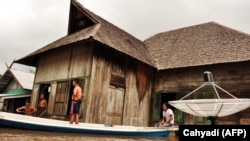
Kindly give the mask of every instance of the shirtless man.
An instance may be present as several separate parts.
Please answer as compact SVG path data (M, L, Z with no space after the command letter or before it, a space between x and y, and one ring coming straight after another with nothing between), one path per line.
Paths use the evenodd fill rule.
M24 111L25 113L25 115L33 116L33 114L38 110L36 109L30 105L30 101L26 101L25 104L26 105L16 109L16 112L20 113L20 112Z
M73 124L74 121L76 125L77 124L79 123L79 112L80 108L81 100L84 96L83 95L82 90L78 83L80 82L76 79L72 81L72 83L74 87L72 98L72 101L70 115L70 124Z
M40 100L37 113L36 115L39 117L45 117L47 112L47 100L45 99L45 95L43 94L40 95Z

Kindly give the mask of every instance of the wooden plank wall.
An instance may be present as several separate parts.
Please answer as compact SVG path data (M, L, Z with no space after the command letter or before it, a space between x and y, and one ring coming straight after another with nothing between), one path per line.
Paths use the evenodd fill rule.
M249 92L250 88L249 86L250 82L250 69L249 62L240 62L242 63L223 64L198 67L183 68L178 69L174 69L162 71L157 72L154 85L153 91L156 92L164 91L167 92L190 92L196 88L203 84L203 72L208 71L212 72L214 79L215 83L224 89L230 92L235 93L240 93Z
M70 55L71 49L68 47L62 47L58 49L52 50L41 55L41 56L39 59L39 64L37 68L37 70L35 82L43 82L63 79L67 79L68 67L69 67L70 59Z
M91 67L92 55L92 49L91 44L87 43L83 44L78 43L78 44L71 45L66 47L62 47L58 49L50 51L41 55L40 59L39 60L39 64L37 68L37 72L35 81L36 83L41 82L51 81L58 80L62 80L70 78L89 76Z
M49 95L48 106L48 114L52 114L54 109L55 94L56 92L57 87L57 83L53 82L51 84L50 97Z
M242 98L250 98L250 69L249 62L238 62L240 63L221 64L213 65L198 67L183 68L167 70L157 72L153 89L153 93L161 92L170 93L174 92L175 93L188 93L197 88L203 84L203 74L205 71L209 71L213 73L214 80L216 84L232 94L237 97ZM249 109L239 113L235 115L219 119L223 124L237 124L241 122L245 124L248 120L246 119L247 115L249 120ZM192 123L192 116L185 116L185 123ZM245 118L242 121L239 117ZM235 118L236 115L239 118Z
M136 85L136 79L135 72L132 70L131 70L127 72L126 85L126 91L125 98L123 124L126 125L143 126L147 126L149 125L150 109L151 91L151 83L147 89L143 99L141 102L139 100L138 93Z
M91 77L89 91L89 95L88 99L87 108L86 122L95 123L105 123L106 119L106 111L108 100L107 96L110 84L111 77L113 68L120 69L120 71L115 71L121 74L125 74L125 91L124 108L122 120L122 125L128 125L147 126L149 122L149 112L151 92L151 83L146 89L145 96L140 103L139 99L136 82L136 68L138 62L127 56L102 49L97 46L98 50L95 50L95 54L92 65ZM126 60L120 60L120 63L115 62L120 59L123 58ZM151 76L153 74L148 74Z
M85 43L87 44L79 44L75 45L72 49L72 54L69 68L69 73L68 78L84 77L88 77L90 74L91 67L92 61L92 55L93 49L91 44L89 43Z
M87 42L79 42L81 43L72 44L68 46L57 48L59 49L52 50L43 54L40 56L35 79L35 84L37 85L46 83L50 83L51 85L51 91L49 97L49 102L48 100L49 107L48 109L49 113L53 113L55 95L56 93L56 82L59 81L69 81L73 79L74 78L82 78L86 80L85 84L89 84L89 79L91 67L92 59L92 47L91 43ZM34 91L32 95L33 99L32 103L37 103L38 99L39 91ZM82 104L81 107L83 110L85 104ZM85 89L87 90L86 86L85 85L84 91Z
M31 100L31 104L33 107L37 107L38 105L37 101L39 97L39 91L40 85L38 84L34 84L31 98L30 102Z
M85 122L94 123L105 123L105 118L107 102L107 96L109 88L110 79L111 75L111 64L106 61L105 62L105 58L95 55L93 59L92 66L90 82L89 90L89 94L87 103L87 107L86 118Z

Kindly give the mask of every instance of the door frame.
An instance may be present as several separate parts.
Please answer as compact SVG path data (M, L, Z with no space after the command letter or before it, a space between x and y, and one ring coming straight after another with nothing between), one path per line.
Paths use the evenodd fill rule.
M120 124L121 126L123 123L124 108L125 106L125 88L123 87L113 85L109 85L109 89L114 88L117 92L118 89L122 89L123 91L123 95L122 99L123 97L122 104L121 112L120 119L121 117ZM115 113L115 108L117 107L113 107L113 112L111 116L112 118L116 116ZM110 115L109 116L107 112L108 108L108 105L106 107L106 119L108 115L109 117ZM111 103L108 101L107 101L107 104ZM104 121L107 122L107 119ZM112 125L112 121L111 119L111 123ZM116 102L116 99L115 100Z

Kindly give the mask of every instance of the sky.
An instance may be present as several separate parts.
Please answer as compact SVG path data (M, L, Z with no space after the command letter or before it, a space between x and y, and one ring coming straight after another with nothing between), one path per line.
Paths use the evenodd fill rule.
M141 40L144 40L155 34L189 26L200 24L212 21L248 34L250 34L250 1L248 0L78 0L84 7L95 13ZM0 0L0 74L3 74L6 70L6 64L9 65L15 60L17 60L42 47L68 34L67 31L69 12L69 8L70 0ZM13 68L26 71L30 69L30 68L21 65L15 64Z

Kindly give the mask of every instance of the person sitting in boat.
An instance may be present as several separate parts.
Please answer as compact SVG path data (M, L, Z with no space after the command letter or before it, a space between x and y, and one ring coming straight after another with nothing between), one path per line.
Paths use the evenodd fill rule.
M72 98L71 106L70 115L70 124L73 124L74 121L76 125L77 124L79 123L79 113L81 102L81 100L83 96L82 90L80 86L79 85L79 81L76 79L72 81L72 84L74 87Z
M161 127L165 127L172 126L174 123L174 114L172 110L173 109L168 108L168 104L167 103L163 103L162 107L163 111L162 116L163 114L163 116L159 123L158 123L154 126Z
M20 113L24 112L25 114L26 115L33 116L33 114L38 110L30 105L30 101L28 100L26 100L25 105L25 106L20 107L16 109L16 112Z
M47 100L45 99L45 95L43 94L40 95L40 100L38 108L38 111L36 112L36 116L41 117L46 117L47 115Z

